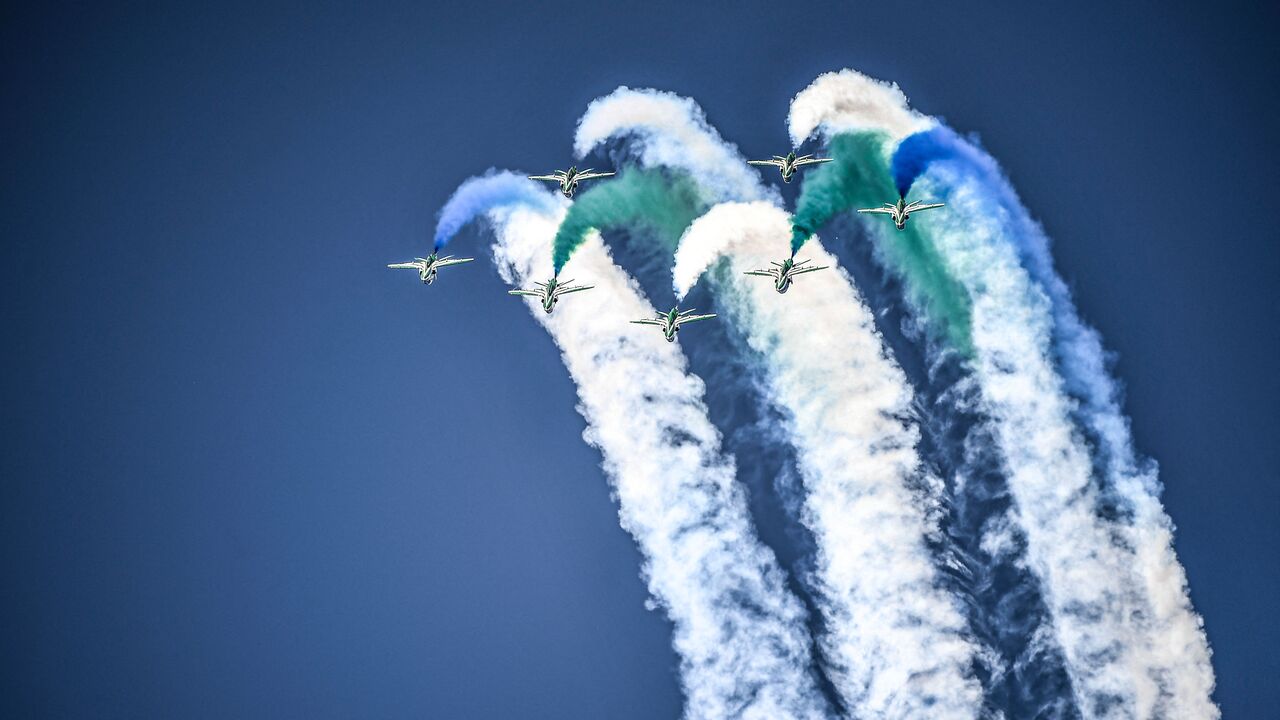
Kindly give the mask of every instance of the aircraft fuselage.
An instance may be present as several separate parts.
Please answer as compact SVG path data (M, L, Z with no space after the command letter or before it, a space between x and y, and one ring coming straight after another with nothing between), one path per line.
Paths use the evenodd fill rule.
M578 173L576 166L572 166L564 173L564 178L561 184L561 188L562 192L566 198L571 199L576 191L578 184L576 177Z
M432 284L436 278L438 271L435 265L437 258L437 254L432 252L425 260L420 270L420 277L423 283L428 285Z
M668 342L674 342L677 333L679 329L678 316L678 309L672 309L667 315L665 319L666 324L663 330L665 338Z
M906 222L910 215L906 210L906 206L905 199L900 198L895 207L895 211L892 217L898 230L904 230Z
M792 177L795 173L797 168L795 167L796 155L794 151L788 154L784 159L784 163L780 169L784 183L790 183Z
M778 272L775 284L776 291L780 294L785 294L791 285L792 279L792 271L794 267L794 260L788 257L783 263L781 268Z
M547 283L542 300L542 306L545 313L550 314L553 312L558 301L558 297L555 291L558 287L556 279L553 278Z

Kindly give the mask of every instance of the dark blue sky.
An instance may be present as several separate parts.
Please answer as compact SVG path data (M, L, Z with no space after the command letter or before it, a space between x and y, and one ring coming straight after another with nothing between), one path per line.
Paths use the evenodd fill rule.
M1279 640L1280 418L1277 179L1277 6L1191 3L986 4L908 10L897 27L886 4L576 3L370 8L321 3L184 8L151 3L130 8L7 8L0 12L3 279L0 308L6 340L0 463L0 633L4 638L0 714L9 717L288 717L673 718L681 706L665 620L645 608L636 550L621 530L555 348L484 261L447 272L431 289L382 267L426 250L437 210L458 182L491 166L543 171L568 163L574 122L591 99L623 84L658 87L697 98L722 133L752 155L785 151L788 100L820 72L848 67L900 83L917 108L981 136L1055 240L1055 256L1085 315L1117 353L1140 448L1161 462L1166 507L1179 527L1177 546L1214 649L1221 705L1228 717L1266 717L1280 702ZM488 240L472 230L452 249L484 257Z

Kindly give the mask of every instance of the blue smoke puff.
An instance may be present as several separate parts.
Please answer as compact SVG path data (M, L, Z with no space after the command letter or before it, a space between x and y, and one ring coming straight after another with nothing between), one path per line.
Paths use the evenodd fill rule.
M539 185L522 175L508 171L492 171L484 176L470 178L461 184L441 209L435 232L434 247L438 251L466 225L479 216L495 208L507 206L526 206L549 214L555 212L557 206L554 197Z
M900 196L905 198L915 180L927 170L932 163L945 161L961 161L980 173L985 181L991 181L991 175L1000 176L992 160L949 128L941 125L928 130L912 134L900 142L891 160L891 173Z

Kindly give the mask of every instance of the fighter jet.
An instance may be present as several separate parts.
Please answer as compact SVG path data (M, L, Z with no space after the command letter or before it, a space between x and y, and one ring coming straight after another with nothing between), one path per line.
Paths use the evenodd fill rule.
M859 209L857 213L879 213L890 214L898 230L905 230L905 224L911 213L944 206L944 203L934 203L926 204L921 201L914 201L908 204L905 199L900 197L896 204L884 203L883 207L877 208Z
M785 157L775 155L771 160L749 160L749 164L761 166L774 166L779 168L784 182L789 183L792 177L798 168L808 165L829 162L832 158L815 158L811 155L797 156L793 150Z
M692 309L681 312L677 306L673 308L667 313L658 313L655 318L629 321L634 324L651 325L660 327L667 341L674 342L676 333L678 333L680 326L685 323L714 318L716 314L690 315L696 310Z
M560 189L566 198L571 199L580 182L614 175L614 172L595 173L591 169L579 170L574 165L567 170L558 170L548 175L529 176L529 179L554 182L560 184Z
M426 258L417 258L412 262L387 264L387 268L398 269L416 269L419 273L422 282L429 285L436 279L438 268L474 261L473 258L455 258L448 256L438 258L434 252Z
M781 263L769 262L775 268L747 271L743 274L770 277L775 280L775 288L779 294L787 292L795 276L804 273L826 269L830 266L803 267L811 260L796 261L789 257Z
M562 295L591 289L595 286L571 286L572 280L559 281L555 276L546 282L535 282L534 285L539 289L535 290L518 289L509 291L509 295L537 297L541 299L543 309L548 314L552 313L556 304Z

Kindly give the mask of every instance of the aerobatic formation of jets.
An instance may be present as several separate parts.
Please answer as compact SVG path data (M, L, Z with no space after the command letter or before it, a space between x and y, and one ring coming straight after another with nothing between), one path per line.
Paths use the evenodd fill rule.
M592 289L593 285L573 285L571 280L561 281L554 276L545 282L534 282L534 288L510 290L509 295L536 297L548 315L553 312L560 298L567 294ZM797 260L793 255L780 262L769 262L772 267L747 271L743 274L773 278L777 293L786 293L798 275L825 269L830 266L809 266L810 260ZM681 326L686 323L714 318L715 314L694 315L694 309L681 311L678 306L665 313L657 313L655 317L629 321L634 324L658 326L668 342L674 342ZM613 176L615 172L597 172L570 167L550 174L529 176L531 180L554 182L565 197L571 200L580 182ZM470 262L475 258L438 257L434 251L427 258L416 258L411 262L388 264L388 268L417 270L423 283L430 285L436 279L439 268ZM900 197L896 203L885 203L882 207L858 209L858 213L890 215L896 227L902 231L911 213L941 207L943 203L908 202ZM777 167L784 182L789 183L797 170L805 166L829 162L832 158L816 158L811 155L798 155L793 151L784 156L774 156L768 160L749 160L750 165Z

